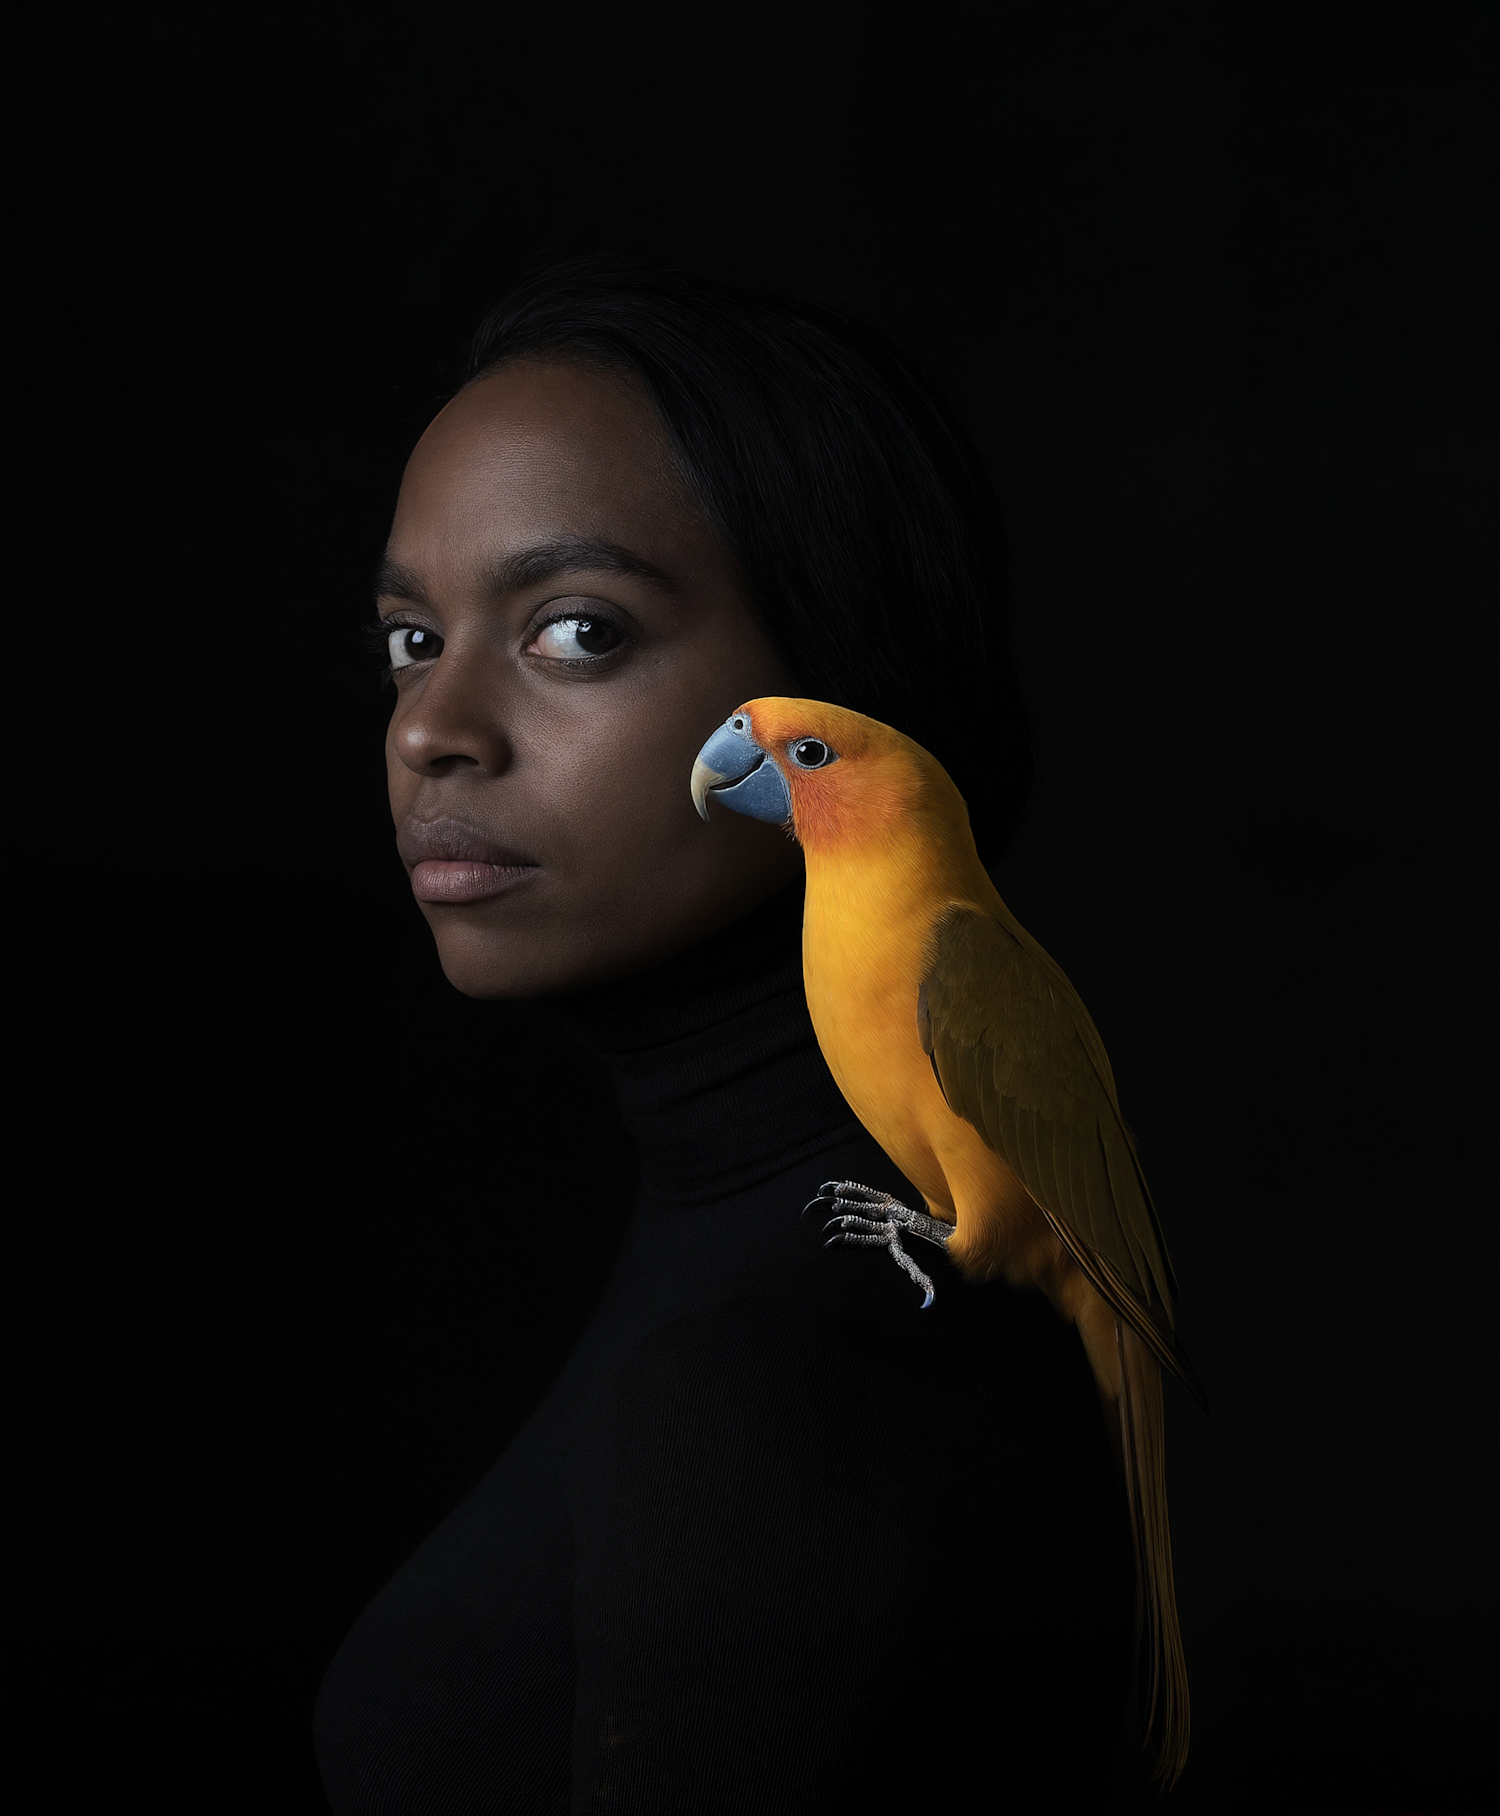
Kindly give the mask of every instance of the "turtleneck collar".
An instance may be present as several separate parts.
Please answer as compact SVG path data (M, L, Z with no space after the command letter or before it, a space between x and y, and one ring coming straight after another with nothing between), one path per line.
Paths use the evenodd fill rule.
M798 881L740 920L652 970L602 987L548 1001L545 1012L613 1071L622 1119L641 1152L642 1181L653 1196L678 1204L706 1203L745 1190L843 1139L857 1126L823 1059L806 1009L800 946L804 886Z

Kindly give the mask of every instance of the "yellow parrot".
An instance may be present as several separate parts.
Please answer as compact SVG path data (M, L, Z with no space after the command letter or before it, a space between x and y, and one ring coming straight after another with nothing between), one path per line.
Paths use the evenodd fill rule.
M812 1024L830 1071L858 1119L927 1202L925 1214L854 1182L827 1182L814 1202L834 1211L835 1241L885 1246L933 1301L934 1287L903 1249L902 1232L940 1244L967 1276L1039 1288L1079 1333L1104 1407L1134 1530L1139 1615L1149 1643L1150 1674L1145 1725L1158 1782L1175 1783L1187 1758L1190 1706L1174 1594L1165 1482L1161 1368L1171 1369L1206 1406L1197 1375L1173 1332L1178 1288L1103 1045L1086 1009L1060 968L1011 915L978 858L963 797L935 758L907 737L864 714L810 700L766 696L743 705L705 743L691 773L691 798L706 820L710 797L750 817L785 825L805 850L804 982Z

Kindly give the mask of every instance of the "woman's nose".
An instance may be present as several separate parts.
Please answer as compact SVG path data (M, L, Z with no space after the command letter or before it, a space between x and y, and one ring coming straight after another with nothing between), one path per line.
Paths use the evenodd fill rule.
M512 749L502 716L503 676L496 671L501 659L493 652L456 653L449 648L432 663L430 672L411 689L393 712L389 742L405 767L421 775L445 774L455 768L472 768L489 775L499 775L512 761Z

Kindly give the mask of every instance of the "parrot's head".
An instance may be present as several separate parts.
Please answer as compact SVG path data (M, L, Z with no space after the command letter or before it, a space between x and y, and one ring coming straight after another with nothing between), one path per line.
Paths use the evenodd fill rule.
M690 786L697 812L707 820L709 798L750 817L786 825L810 854L884 838L922 804L957 813L967 828L967 816L957 790L934 758L919 745L880 721L829 703L785 697L765 697L743 704L707 739L693 767Z

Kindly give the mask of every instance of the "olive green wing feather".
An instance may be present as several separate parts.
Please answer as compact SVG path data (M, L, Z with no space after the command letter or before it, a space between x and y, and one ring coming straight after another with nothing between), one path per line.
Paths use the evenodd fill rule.
M918 1001L918 1031L948 1105L978 1131L1024 1184L1058 1237L1101 1295L1137 1330L1160 1361L1201 1394L1195 1371L1177 1343L1172 1328L1178 1289L1156 1213L1120 1110L1107 1058L1088 1014L1058 966L996 916L955 907L933 929Z

